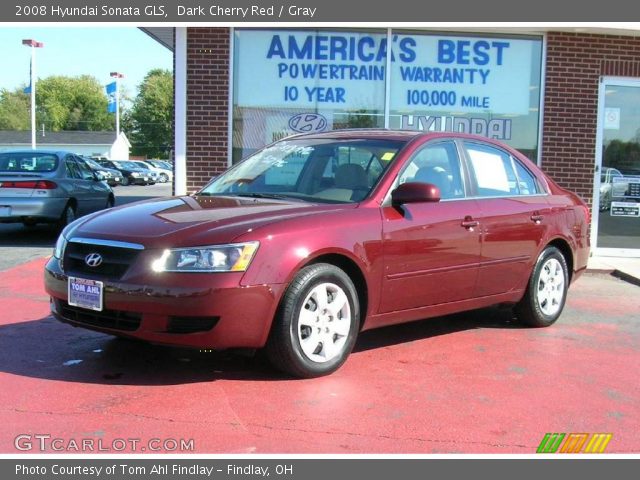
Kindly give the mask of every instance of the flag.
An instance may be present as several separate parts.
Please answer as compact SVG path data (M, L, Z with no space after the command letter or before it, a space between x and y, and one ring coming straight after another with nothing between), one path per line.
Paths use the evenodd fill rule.
M32 70L32 62L30 62L30 72L29 81L29 85L23 89L23 92L26 94L30 94L31 92L32 84L31 86Z
M116 113L117 91L117 85L116 81L106 85L106 92L108 99L108 112L112 113Z

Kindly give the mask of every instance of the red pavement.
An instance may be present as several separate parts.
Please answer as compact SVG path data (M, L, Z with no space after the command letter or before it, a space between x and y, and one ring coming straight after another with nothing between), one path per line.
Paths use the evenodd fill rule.
M42 288L42 259L0 273L0 453L17 453L13 439L20 434L46 434L69 441L100 440L104 449L115 439L139 439L143 448L150 439L194 439L194 453L533 453L546 432L613 433L607 453L640 453L640 288L604 275L587 275L571 288L567 310L556 325L547 329L525 329L512 322L508 311L492 309L363 333L348 363L332 376L305 381L284 379L269 369L259 357L253 359L236 354L198 352L139 344L60 324L49 316L48 300Z

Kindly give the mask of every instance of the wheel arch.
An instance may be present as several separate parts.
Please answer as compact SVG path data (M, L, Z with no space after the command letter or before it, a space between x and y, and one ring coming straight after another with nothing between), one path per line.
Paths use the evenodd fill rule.
M336 253L324 253L313 258L303 265L299 267L298 271L307 266L322 263L330 264L339 268L345 272L353 282L358 295L358 301L360 312L360 322L359 329L362 330L367 313L369 302L369 295L368 286L365 275L358 264L352 259L344 254Z
M552 246L556 248L561 252L564 257L567 264L567 268L569 276L569 284L573 278L574 272L574 267L575 261L573 251L569 243L566 239L559 237L556 238L552 239L547 243L545 247Z

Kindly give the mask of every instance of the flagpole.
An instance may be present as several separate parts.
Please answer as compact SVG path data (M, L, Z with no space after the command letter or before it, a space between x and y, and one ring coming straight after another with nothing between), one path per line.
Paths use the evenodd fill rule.
M38 42L32 39L27 39L22 41L23 44L31 47L30 86L31 119L31 146L34 151L36 148L36 102L35 104L36 96L36 60L35 49L44 47L42 42Z
M115 78L116 90L116 129L117 139L120 135L120 106L119 83L119 79L124 77L124 75L118 72L111 72L110 77Z

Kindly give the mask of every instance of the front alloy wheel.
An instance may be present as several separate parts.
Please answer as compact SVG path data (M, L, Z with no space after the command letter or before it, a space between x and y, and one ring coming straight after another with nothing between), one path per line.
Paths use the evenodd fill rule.
M299 272L289 286L283 298L266 347L267 356L275 367L296 377L309 378L330 374L336 370L345 362L355 343L359 327L360 315L357 291L352 281L344 271L333 265L327 264L315 264L304 268Z
M329 362L338 356L344 349L351 327L352 318L348 299L343 289L332 283L322 283L311 290L304 302L298 316L297 334L302 351L309 360L319 363Z

